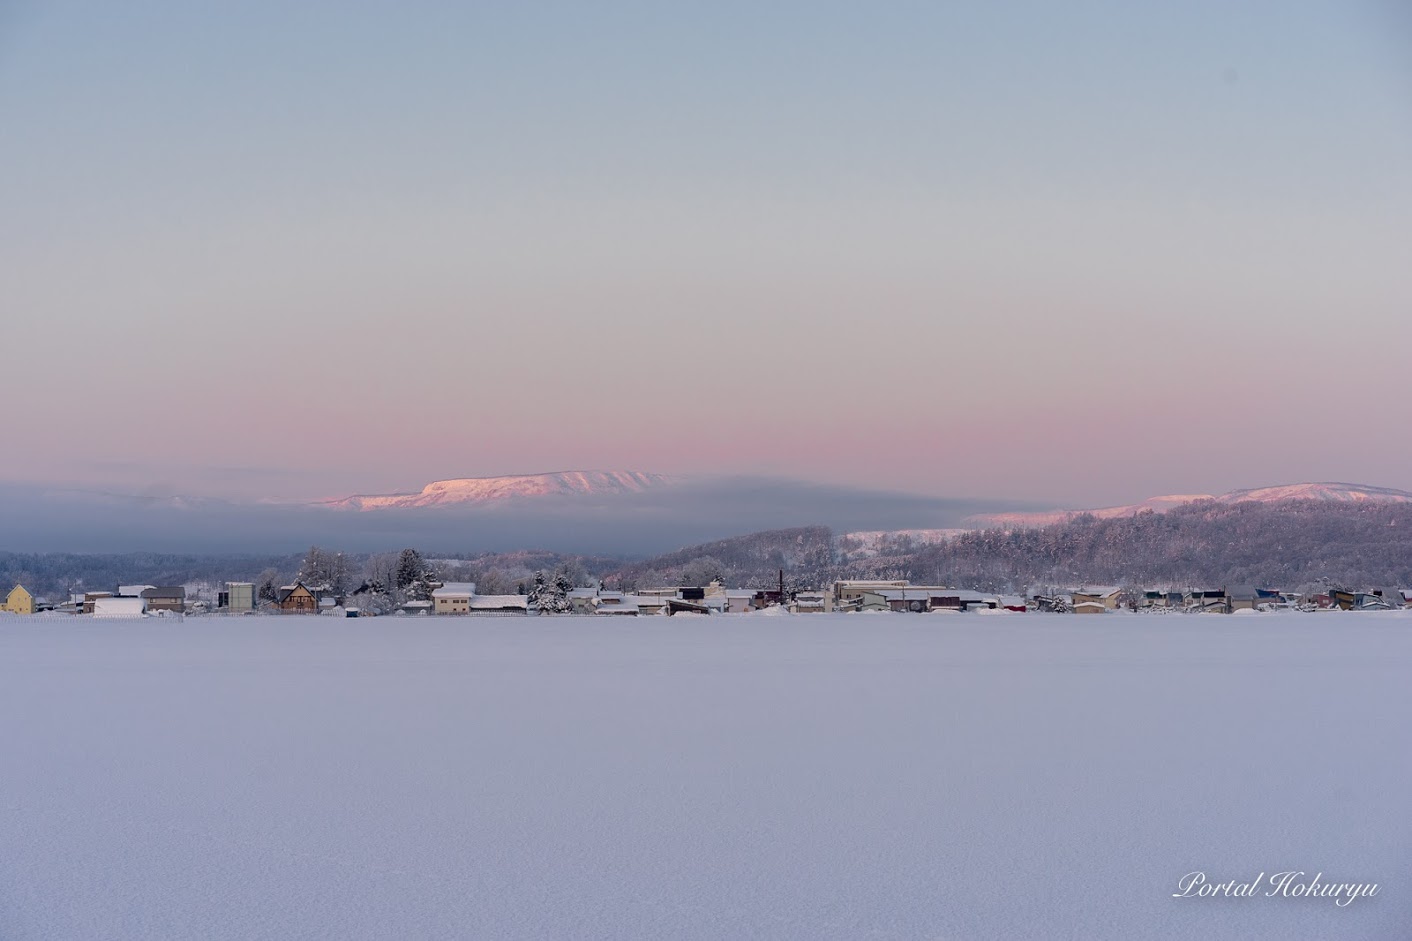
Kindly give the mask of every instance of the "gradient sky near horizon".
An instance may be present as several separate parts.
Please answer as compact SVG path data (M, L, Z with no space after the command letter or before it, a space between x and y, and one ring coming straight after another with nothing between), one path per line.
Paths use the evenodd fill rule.
M1412 489L1412 250L1412 8L1398 2L949 3L133 3L0 3L0 306L0 382L9 430L0 479L231 495L323 496L417 488L430 479L581 468L780 475L956 496L1011 497L1084 506L1303 480L1346 480Z

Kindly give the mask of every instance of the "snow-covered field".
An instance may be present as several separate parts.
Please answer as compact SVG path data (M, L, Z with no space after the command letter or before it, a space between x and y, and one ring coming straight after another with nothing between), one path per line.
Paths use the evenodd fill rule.
M894 616L478 620L187 619L183 622L0 618L0 939L32 939L965 939L1402 939L1412 920L1412 620L1402 613L1244 617ZM1271 876L1290 869L1381 889L1342 908L1327 898L1265 897ZM1256 897L1172 899L1180 878L1196 870L1219 882L1267 877Z

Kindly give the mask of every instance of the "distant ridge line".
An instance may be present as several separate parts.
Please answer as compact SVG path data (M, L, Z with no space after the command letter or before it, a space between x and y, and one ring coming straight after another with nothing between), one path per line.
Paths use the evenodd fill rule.
M1219 495L1169 495L1153 497L1135 504L1091 509L1063 509L1047 511L982 514L968 517L966 523L978 527L1038 527L1066 521L1082 515L1090 515L1102 519L1118 518L1135 515L1146 510L1164 513L1176 507L1203 500L1210 500L1225 504L1245 502L1273 503L1291 500L1312 500L1324 502L1387 502L1412 503L1412 492L1390 488L1342 482L1307 482L1235 490Z
M655 473L627 470L577 470L536 474L442 479L430 482L419 491L384 494L360 494L322 504L329 507L362 511L460 505L482 505L516 499L551 496L606 496L647 492L676 483L680 478Z

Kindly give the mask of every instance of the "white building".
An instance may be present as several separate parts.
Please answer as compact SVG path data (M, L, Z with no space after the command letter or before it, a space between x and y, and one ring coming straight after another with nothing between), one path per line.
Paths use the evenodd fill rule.
M145 616L146 606L146 601L139 597L102 597L94 600L93 618L139 618Z
M475 583L446 583L441 587L433 590L432 597L435 615L464 615L470 613L471 599L475 596L476 588Z
M528 614L528 597L524 595L473 595L469 602L469 614L475 616L524 616Z

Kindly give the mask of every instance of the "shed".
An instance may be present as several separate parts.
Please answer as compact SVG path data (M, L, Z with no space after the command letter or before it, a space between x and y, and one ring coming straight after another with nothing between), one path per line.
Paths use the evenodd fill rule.
M528 612L528 597L524 595L475 595L469 601L469 614L476 616L526 616Z
M146 607L146 601L139 597L105 597L94 600L93 618L139 618L144 616Z

